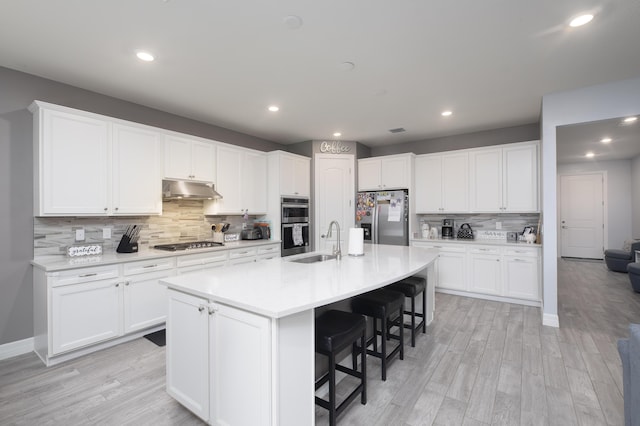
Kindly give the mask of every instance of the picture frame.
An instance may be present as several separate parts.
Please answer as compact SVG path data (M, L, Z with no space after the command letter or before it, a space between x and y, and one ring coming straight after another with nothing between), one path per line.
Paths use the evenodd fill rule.
M523 229L522 235L533 234L531 233L535 234L535 228L532 226L525 226L524 231Z

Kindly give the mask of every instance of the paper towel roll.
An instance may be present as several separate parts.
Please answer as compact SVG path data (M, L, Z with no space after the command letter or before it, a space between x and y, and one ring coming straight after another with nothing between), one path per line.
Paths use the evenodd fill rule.
M349 256L360 256L364 255L364 228L350 228L349 230L348 251Z

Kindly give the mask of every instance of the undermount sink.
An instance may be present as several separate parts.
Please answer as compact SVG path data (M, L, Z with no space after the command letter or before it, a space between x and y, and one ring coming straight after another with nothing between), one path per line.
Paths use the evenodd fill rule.
M322 262L334 259L338 256L334 255L322 254L317 254L319 255L315 255L301 258L293 260L291 260L291 262L302 263L313 263Z

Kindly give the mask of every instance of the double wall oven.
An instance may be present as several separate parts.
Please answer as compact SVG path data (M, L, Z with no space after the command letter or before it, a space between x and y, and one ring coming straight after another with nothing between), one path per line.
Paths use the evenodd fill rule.
M308 252L311 250L309 237L310 233L309 224L309 199L305 197L281 197L281 238L282 242L281 247L281 257Z

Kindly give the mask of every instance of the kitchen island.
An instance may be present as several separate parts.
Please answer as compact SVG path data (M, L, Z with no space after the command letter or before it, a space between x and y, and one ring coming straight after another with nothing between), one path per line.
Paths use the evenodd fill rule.
M377 245L366 245L364 257L343 256L341 260L334 259L315 263L296 263L297 259L310 257L316 253L269 260L249 265L231 266L204 273L186 275L162 280L169 288L169 311L167 321L167 392L209 424L248 425L313 425L315 421L314 410L315 353L314 348L314 309L373 290L415 274L425 274L437 257L439 251L413 247ZM426 295L433 307L433 284ZM433 315L432 309L427 319Z

